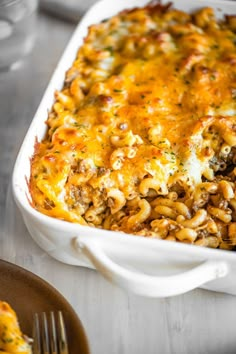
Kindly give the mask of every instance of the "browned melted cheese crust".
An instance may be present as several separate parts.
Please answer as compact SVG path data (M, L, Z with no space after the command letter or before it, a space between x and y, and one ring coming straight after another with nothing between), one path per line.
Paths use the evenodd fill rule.
M28 342L21 332L16 314L9 304L3 301L0 301L0 354L31 354L31 348Z
M232 239L228 244L225 239L233 233L236 205L234 164L235 160L236 130L236 22L234 16L227 16L225 21L216 21L212 8L204 8L193 14L188 14L165 5L151 5L125 11L99 24L91 26L76 59L66 75L64 88L55 94L56 100L47 120L48 132L44 140L36 145L31 167L30 189L33 206L42 213L61 219L97 227L155 237L199 244L213 247L232 248Z

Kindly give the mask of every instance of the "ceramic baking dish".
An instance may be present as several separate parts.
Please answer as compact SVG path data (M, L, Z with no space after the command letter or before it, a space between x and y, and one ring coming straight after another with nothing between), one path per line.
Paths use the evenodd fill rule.
M30 174L30 158L34 151L35 139L41 140L45 134L46 130L45 121L53 103L55 90L61 90L66 70L71 66L79 47L82 43L87 31L88 26L111 16L124 9L146 4L147 0L120 0L115 2L107 0L102 0L95 4L87 13L77 27L57 67L37 111L20 150L13 173L13 191L16 202L21 211L26 225L32 237L40 247L53 257L63 262L74 265L95 268L111 281L128 290L140 295L152 297L163 297L177 295L191 290L197 287L203 287L207 289L229 293L236 294L236 252L212 249L124 234L116 232L92 228L55 219L42 214L32 208L29 202L30 198L27 182ZM174 0L173 5L188 12L204 6L212 6L219 18L224 13L229 14L236 13L236 3L228 1L198 0L189 1L183 0Z

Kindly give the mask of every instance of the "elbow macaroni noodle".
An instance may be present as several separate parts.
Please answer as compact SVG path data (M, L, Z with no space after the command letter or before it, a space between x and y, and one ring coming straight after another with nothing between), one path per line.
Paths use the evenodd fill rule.
M31 175L29 183L33 206L42 213L61 219L86 225L138 235L216 248L229 249L236 247L236 199L235 190L236 166L236 32L232 16L227 16L222 20L217 20L211 8L203 8L191 14L171 8L170 4L164 5L153 2L144 7L124 11L96 25L91 26L72 66L67 72L63 89L55 93L55 102L47 119L48 131L43 141L37 142L31 164Z

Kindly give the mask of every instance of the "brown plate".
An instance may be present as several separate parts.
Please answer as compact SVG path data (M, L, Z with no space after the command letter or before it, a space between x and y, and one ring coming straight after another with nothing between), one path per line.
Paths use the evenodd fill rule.
M69 345L70 354L89 354L90 352L87 339L82 325L74 310L62 295L58 291L45 281L32 273L20 267L0 259L0 299L8 302L16 312L19 320L22 331L28 336L32 336L32 330L33 314L36 313L62 310L65 321Z

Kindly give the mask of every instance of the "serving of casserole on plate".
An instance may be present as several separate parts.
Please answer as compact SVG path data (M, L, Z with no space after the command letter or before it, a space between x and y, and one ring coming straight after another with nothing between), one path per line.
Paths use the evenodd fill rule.
M210 280L230 274L228 264L216 260L230 260L233 264L236 259L234 253L223 250L233 250L236 245L236 200L235 195L236 113L236 19L231 14L236 5L229 2L197 1L187 5L182 1L176 1L172 4L137 0L130 3L128 10L124 0L112 5L105 0L92 7L77 28L51 81L21 149L13 174L13 187L16 200L22 211L27 227L37 243L54 257L68 263L94 266L108 278L128 289L144 295L155 296L173 295L189 290ZM144 269L139 273L124 268L123 258L126 263L147 263L149 269L163 270L172 259L171 276L143 275ZM190 244L222 249L214 250L185 245ZM113 255L119 258L119 263L111 259ZM26 171L26 179L20 171ZM208 261L195 267L198 262ZM190 270L182 272L187 266Z
M0 353L5 354L15 354L19 353L26 354L32 354L32 352L29 338L22 334L16 312L13 309L7 302L1 300L0 303Z

